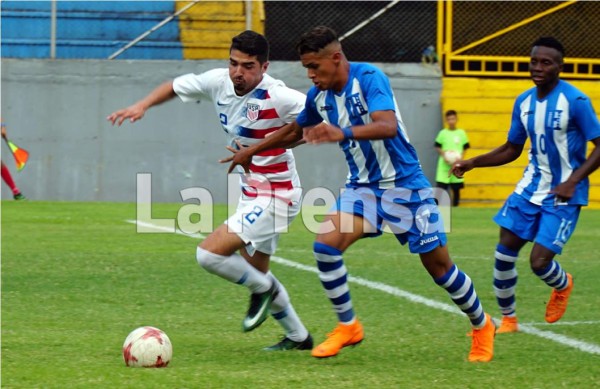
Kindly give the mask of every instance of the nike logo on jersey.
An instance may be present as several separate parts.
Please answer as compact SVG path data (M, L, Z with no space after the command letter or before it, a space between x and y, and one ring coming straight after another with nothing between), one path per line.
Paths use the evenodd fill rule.
M229 103L222 103L224 102L217 101L217 105L220 106L226 106L231 104Z

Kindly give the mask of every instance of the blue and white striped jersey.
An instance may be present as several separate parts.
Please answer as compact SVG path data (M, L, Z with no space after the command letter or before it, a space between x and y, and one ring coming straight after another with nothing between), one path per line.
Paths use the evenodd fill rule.
M571 173L582 165L586 158L587 141L600 137L600 124L588 97L568 82L561 80L545 99L537 99L535 87L526 91L516 99L513 111L511 127L508 136L508 141L515 144L524 144L528 136L531 140L531 148L529 152L529 163L522 178L514 191L536 205L551 205L555 197L548 192L559 184L567 180ZM577 185L575 195L566 203L578 205L588 205L589 182L587 178Z
M398 187L409 189L419 189L431 186L424 175L415 150L410 143L392 90L388 79L381 70L371 64L351 62L348 82L340 94L330 90L322 91L313 86L308 92L305 107L296 120L303 128L313 126L323 121L341 128L372 123L370 113L377 111L394 110L397 120L397 135L392 138L377 140L344 140L338 143L345 155L349 168L346 184L347 187L360 187L364 186L383 189Z

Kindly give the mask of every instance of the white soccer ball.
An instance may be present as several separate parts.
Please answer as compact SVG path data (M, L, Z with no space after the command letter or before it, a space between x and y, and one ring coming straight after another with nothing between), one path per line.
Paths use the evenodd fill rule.
M130 367L166 367L171 360L172 356L172 345L170 340L166 334L161 330L157 328L149 326L144 326L133 330L127 337L123 345L123 355L126 365Z
M453 164L456 162L461 160L462 158L461 153L457 151L451 150L449 150L444 152L444 156L446 160L447 160L449 164Z

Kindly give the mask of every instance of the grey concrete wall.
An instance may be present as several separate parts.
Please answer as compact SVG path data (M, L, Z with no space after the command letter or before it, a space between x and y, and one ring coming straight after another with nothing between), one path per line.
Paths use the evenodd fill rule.
M9 167L18 185L26 196L35 200L102 201L123 201L132 202L136 200L136 173L151 173L153 202L181 202L179 191L190 186L208 188L217 202L226 202L226 167L216 161L229 153L224 148L224 135L210 103L185 104L176 99L149 110L142 120L134 124L126 123L121 127L112 127L106 120L107 115L138 100L160 83L189 72L197 73L216 67L226 67L226 61L116 61L26 60L2 59L1 109L10 138L31 153L26 168L17 173L7 146L2 145L2 158ZM441 127L440 99L441 79L434 69L418 64L380 64L390 77L411 141L416 147L427 176L433 180L436 156L432 146L436 133ZM347 171L344 158L337 145L301 146L294 151L303 185L306 189L323 186L335 191L343 185ZM285 81L288 86L306 92L310 85L299 62L270 64L269 74ZM2 184L2 199L12 198L11 192Z

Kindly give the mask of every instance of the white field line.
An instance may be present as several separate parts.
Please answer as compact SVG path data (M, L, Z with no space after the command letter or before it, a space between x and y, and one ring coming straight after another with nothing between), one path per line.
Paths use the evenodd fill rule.
M147 223L142 221L132 220L126 220L126 222L132 224L141 226L149 229L153 229L157 231L169 232L173 233L173 230L171 228L155 225L151 223ZM183 233L180 229L176 229L175 232L177 234L199 239L201 240L207 237L198 233L191 234Z
M600 323L599 319L595 321L569 321L571 322L561 321L553 323L541 322L536 322L524 323L522 324L537 326L566 326L587 325L593 325L600 324Z
M349 276L348 280L353 283L372 289L381 291L397 297L403 298L413 302L450 313L460 315L464 315L456 306L429 299L400 289L383 283L371 281L360 277L353 276ZM531 323L529 324L519 324L519 331L525 333L540 337L587 353L600 355L600 346L549 331L536 329L533 325L539 325L539 323ZM276 256L272 256L270 261L286 266L317 274L319 270L313 266L309 266ZM173 232L170 229L143 222L137 222L147 228L154 228L159 231L164 231ZM175 233L182 235L195 238L204 239L205 236L198 234L186 234L178 230ZM129 223L136 224L135 220L125 220Z

